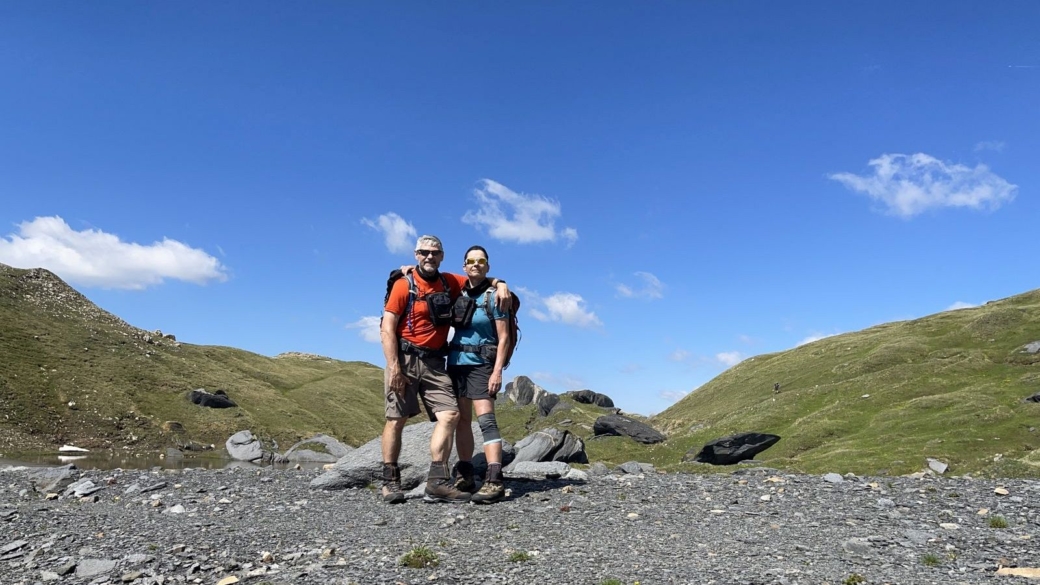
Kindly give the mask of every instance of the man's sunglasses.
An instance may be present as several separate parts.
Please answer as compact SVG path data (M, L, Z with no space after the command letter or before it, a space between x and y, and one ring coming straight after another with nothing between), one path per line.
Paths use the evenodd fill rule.
M476 264L482 266L487 265L487 259L483 258L468 258L464 261L467 266Z
M443 250L427 250L419 249L421 250L416 250L416 254L418 254L424 257L431 255L435 256L439 256L443 254Z

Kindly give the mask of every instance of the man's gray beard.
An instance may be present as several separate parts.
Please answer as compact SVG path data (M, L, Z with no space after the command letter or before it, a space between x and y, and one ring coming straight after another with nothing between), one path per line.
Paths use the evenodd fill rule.
M422 267L421 265L417 265L417 272L427 280L431 279L437 276L440 270L435 270L431 273L427 273Z

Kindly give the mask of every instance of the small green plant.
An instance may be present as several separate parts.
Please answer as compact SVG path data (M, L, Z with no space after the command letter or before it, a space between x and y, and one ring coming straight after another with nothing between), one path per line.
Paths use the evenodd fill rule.
M1000 516L992 516L989 520L989 527L996 529L1003 529L1008 527L1008 522L1004 517Z
M937 555L933 553L926 553L922 558L922 563L927 566L931 567L935 567L941 564L941 558Z
M520 528L518 524L510 524L505 527L509 530L514 530L512 531L519 530L519 528Z
M420 546L415 548L403 555L400 561L402 565L412 568L422 568L435 567L439 565L439 561L433 551L429 548L425 546Z
M149 551L154 551L158 549L158 545L153 543L149 543L147 547Z
M619 494L618 495L618 500L622 501L626 500L627 496L625 493L621 493Z
M528 552L522 551L516 551L511 553L507 560L510 562L526 562L530 560L531 556Z
M866 582L866 578L857 573L852 573L843 581L843 585L860 585Z
M623 585L623 582L617 579L611 578L602 581L599 585Z
M950 492L947 496L947 497L952 498L959 498L960 496L960 494L956 492Z

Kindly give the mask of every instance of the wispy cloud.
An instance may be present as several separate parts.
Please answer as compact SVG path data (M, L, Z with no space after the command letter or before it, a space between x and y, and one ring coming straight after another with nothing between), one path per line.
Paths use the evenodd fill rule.
M673 351L668 357L669 360L674 362L683 363L693 360L695 356L687 350L679 348Z
M1001 152L1005 149L1006 145L1003 141L982 141L977 143L974 147L974 152L989 151Z
M413 225L394 212L390 212L379 216L374 220L363 218L361 223L383 234L387 249L393 253L405 253L413 251L413 247L418 236L417 232Z
M204 284L210 281L223 281L227 279L226 269L219 260L200 249L190 247L176 240L167 239L147 245L122 241L118 236L94 229L75 231L59 216L37 218L18 224L18 233L0 237L0 262L22 268L44 267L71 283L91 287L140 290L163 282L168 279Z
M620 284L616 285L616 290L621 297L630 298L659 299L663 297L664 284L654 275L648 272L635 272L634 275L641 281L639 285L630 286L625 284Z
M358 329L358 335L365 341L372 343L381 343L380 332L380 316L365 316L356 321L345 326L348 329Z
M602 326L602 322L593 311L587 309L584 299L576 293L558 292L544 298L536 292L528 289L518 288L524 297L524 306L529 308L529 314L535 319L546 322L558 322L578 327L586 328Z
M720 363L728 367L731 367L736 365L745 359L743 355L739 352L720 352L715 355L715 360Z
M995 209L1014 199L1017 187L990 171L986 165L978 164L973 168L958 164L944 162L926 154L918 153L913 155L897 154L884 154L868 163L874 170L873 174L862 176L850 173L837 173L829 175L831 179L840 182L850 190L868 195L872 199L885 205L888 213L907 219L931 209L950 207L977 209Z
M742 344L749 345L755 345L760 341L756 338L745 334L740 334L742 335L738 335L738 339Z
M562 374L540 371L530 373L530 378L540 385L551 391L550 388L562 388L566 391L584 389L588 387L586 382L582 377L569 374Z
M824 333L814 332L797 343L796 346L797 347L811 343L826 338L831 337L839 333Z
M679 391L663 390L658 393L658 396L662 399L670 403L674 403L677 402L686 396L689 393L684 391Z
M462 221L480 228L484 228L491 237L503 241L522 243L531 243L562 240L570 247L578 238L577 230L569 227L557 230L554 223L561 214L561 206L559 202L539 195L516 193L505 186L490 179L483 179L473 192L480 209L468 211L463 217Z
M955 302L945 309L945 311L950 311L963 309L974 308L979 305L966 302L960 301Z

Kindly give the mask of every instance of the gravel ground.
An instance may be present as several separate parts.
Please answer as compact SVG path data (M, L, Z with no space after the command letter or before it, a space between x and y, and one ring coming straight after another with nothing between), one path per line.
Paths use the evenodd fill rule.
M568 583L764 583L1025 583L1025 578L998 574L998 567L1040 568L1040 482L1029 480L994 481L932 476L868 478L796 475L763 468L740 468L732 475L591 473L588 482L510 480L508 499L493 505L428 504L416 499L392 507L379 501L374 490L318 491L307 485L321 471L236 468L220 470L74 471L72 479L92 481L80 484L79 494L46 496L33 490L29 468L0 469L0 583L7 585L39 583L230 583L269 584ZM412 569L401 564L404 554L431 551L438 565Z

